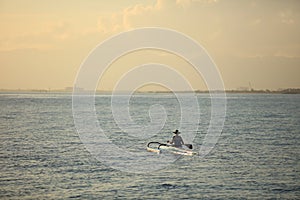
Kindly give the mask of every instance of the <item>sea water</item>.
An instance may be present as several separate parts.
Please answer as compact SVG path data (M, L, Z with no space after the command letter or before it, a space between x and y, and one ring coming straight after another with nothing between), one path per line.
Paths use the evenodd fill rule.
M183 156L177 158L160 169L143 173L131 173L116 169L104 161L99 160L89 151L77 132L72 113L72 98L71 94L33 93L0 93L0 135L1 139L0 154L1 184L0 199L64 199L69 198L82 199L226 199L257 198L261 199L278 198L300 199L300 95L278 94L227 94L227 107L225 123L217 144L211 152L203 158ZM134 137L119 127L114 118L111 108L111 95L100 94L95 96L95 110L100 125L109 141L127 151L145 153L145 159L149 158L153 166L160 155L146 152L146 144L153 140L166 141L172 137L172 132L180 126L181 112L180 104L173 94L134 94L131 98L129 107L131 120L140 126L150 124L149 111L152 105L158 104L165 110L166 120L160 131L149 138ZM211 103L209 94L196 94L200 112L200 121L192 142L195 150L199 150L211 120ZM183 139L189 140L182 131Z

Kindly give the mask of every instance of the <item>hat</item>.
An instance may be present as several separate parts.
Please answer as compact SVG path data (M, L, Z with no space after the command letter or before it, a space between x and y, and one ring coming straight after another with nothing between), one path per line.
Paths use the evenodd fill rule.
M176 129L173 133L177 134L181 133L177 130Z

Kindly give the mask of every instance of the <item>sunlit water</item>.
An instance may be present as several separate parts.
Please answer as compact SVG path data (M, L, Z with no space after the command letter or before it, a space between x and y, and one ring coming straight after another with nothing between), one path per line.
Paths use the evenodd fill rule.
M181 157L175 162L170 163L160 170L143 174L129 173L113 169L108 165L95 159L86 149L79 137L74 124L72 112L72 96L67 94L1 94L0 95L0 127L1 139L0 154L1 180L0 199L43 199L47 198L110 199L210 199L257 198L300 198L300 95L260 94L227 94L227 116L221 137L212 152L204 158L194 157ZM179 127L180 113L179 105L174 95L168 94L139 94L132 97L130 105L131 118L137 123L141 125L149 123L149 109L151 105L158 104L165 108L167 115L167 121L160 133L145 139L130 136L118 128L113 118L110 107L111 99L109 95L97 95L96 100L96 109L100 124L108 138L116 145L123 146L125 150L136 152L145 151L146 143L153 140L166 141L172 137L172 131ZM198 94L197 98L200 106L200 122L193 144L196 150L200 148L201 143L207 131L210 120L210 99L208 94ZM149 152L149 158L155 163L154 155Z

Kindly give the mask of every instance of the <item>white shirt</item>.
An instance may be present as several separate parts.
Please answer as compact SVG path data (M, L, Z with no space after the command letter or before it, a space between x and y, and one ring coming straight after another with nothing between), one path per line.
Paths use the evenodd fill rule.
M182 147L182 144L184 144L183 139L180 137L182 136L176 135L174 136L173 137L171 143L172 145L173 143L175 147Z

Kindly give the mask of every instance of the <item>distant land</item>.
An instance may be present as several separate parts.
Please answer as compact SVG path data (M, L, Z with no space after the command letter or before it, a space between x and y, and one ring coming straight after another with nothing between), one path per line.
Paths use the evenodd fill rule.
M253 89L249 90L242 90L238 89L234 90L226 90L225 92L228 93L243 93L248 94L246 93L253 94L257 93L276 94L300 94L300 88L286 88L288 89L268 90L270 89L262 90L257 90ZM41 89L19 89L15 90L7 89L0 89L0 92L3 93L7 92L10 93L27 93L25 92L32 93L72 93L74 88L68 87L64 89L43 90ZM191 92L198 93L209 93L209 91L205 90L198 90L194 91L138 91L135 93L174 93L172 92L181 93L193 93ZM111 91L103 91L97 90L96 93L98 94L103 94L101 93L109 94L113 92ZM127 93L127 91L118 91L120 92L115 92L118 93ZM212 91L216 93L220 92L224 91ZM82 91L84 91L83 88Z

